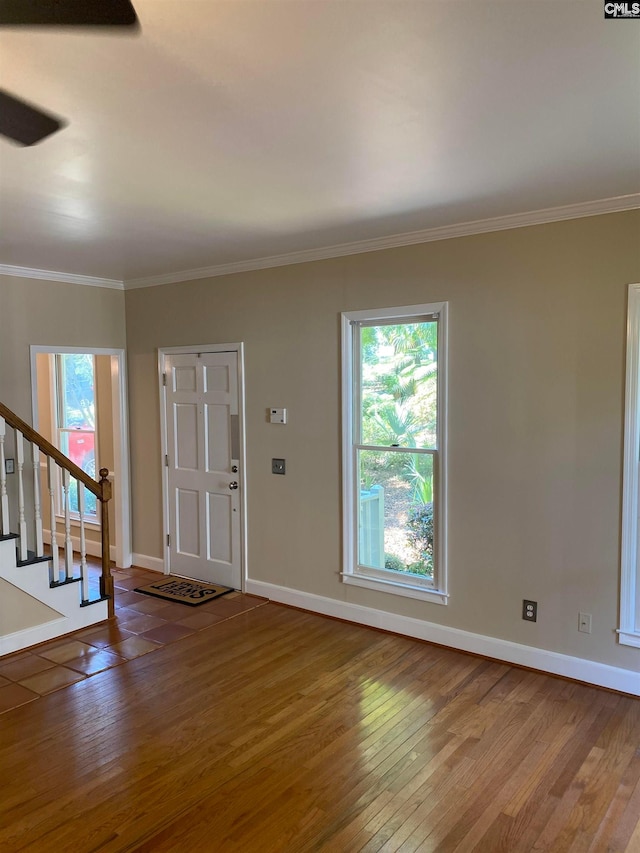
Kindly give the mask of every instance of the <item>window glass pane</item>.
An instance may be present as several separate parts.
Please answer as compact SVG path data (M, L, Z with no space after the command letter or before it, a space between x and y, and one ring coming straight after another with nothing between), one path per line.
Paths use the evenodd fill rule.
M404 452L359 450L357 455L360 486L358 493L358 565L434 579L433 458L431 454Z
M94 358L92 354L59 354L61 387L60 392L60 427L95 430Z
M438 325L436 320L422 322L364 326L360 330L361 398L361 444L384 446L394 445L404 447L437 448L437 369Z
M60 450L91 477L95 479L95 433L75 431L60 431ZM85 489L85 515L97 515L97 500L94 494ZM77 490L77 481L71 478L69 499L71 513L79 513Z
M58 383L57 391L58 401L59 449L85 472L95 479L96 469L96 441L95 430L96 416L94 355L79 353L56 354ZM69 510L76 515L79 511L77 482L72 478L69 491ZM85 488L85 515L97 515L97 504L95 496ZM60 511L64 511L64 498L61 494Z
M95 479L95 436L93 432L75 431L61 431L61 451L85 472Z

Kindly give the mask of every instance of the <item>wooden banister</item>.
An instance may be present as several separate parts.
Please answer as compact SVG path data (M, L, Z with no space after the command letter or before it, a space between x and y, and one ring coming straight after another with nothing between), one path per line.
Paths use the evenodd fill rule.
M108 469L102 467L99 471L101 479L99 484L102 492L101 505L101 537L102 571L100 582L100 592L102 597L108 597L108 613L110 618L115 617L115 601L113 577L111 573L108 508L108 502L111 497L111 482L107 479Z
M69 471L72 476L83 483L100 501L109 500L111 496L109 482L109 497L103 497L101 484L97 482L58 449L37 432L26 422L0 402L0 417L3 417L10 426L22 433L27 440L37 445L44 454L53 458L60 467Z
M102 575L100 579L100 592L102 597L108 597L108 614L110 619L115 615L114 588L113 578L111 574L108 511L108 503L112 497L112 486L108 478L108 469L102 468L99 472L101 480L97 482L22 419L6 406L0 402L0 418L4 419L7 424L19 432L30 442L35 445L47 456L54 460L58 466L64 470L68 471L70 475L85 486L100 501L101 509Z

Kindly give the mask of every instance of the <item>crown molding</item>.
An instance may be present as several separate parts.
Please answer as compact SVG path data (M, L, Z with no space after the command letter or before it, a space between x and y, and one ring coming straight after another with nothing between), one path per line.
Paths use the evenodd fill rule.
M640 208L640 193L636 193L607 199L461 223L365 240L294 252L133 279L120 280L1 264L0 275L69 283L123 290L130 290L289 265L329 259L399 247L505 230L631 210Z
M51 281L122 290L124 289L124 282L121 280L117 280L84 275L80 275L48 270L0 264L0 275L11 276L32 279Z
M157 286L168 284L327 259L454 238L555 222L630 210L640 208L640 193L636 193L607 199L479 220L366 240L224 264L141 278L124 280L125 290Z

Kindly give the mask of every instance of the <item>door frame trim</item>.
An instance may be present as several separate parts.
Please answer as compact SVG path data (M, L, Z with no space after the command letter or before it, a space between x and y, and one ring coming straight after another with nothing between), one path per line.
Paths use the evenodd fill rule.
M129 568L132 564L132 536L129 445L129 425L126 350L119 348L100 348L89 346L64 346L30 345L32 412L33 427L37 430L39 425L37 382L37 354L78 353L87 353L99 356L111 356L112 429L114 452L114 470L113 475L115 538L114 558L117 566L121 568Z
M245 592L248 573L247 545L246 435L245 418L244 345L241 341L233 343L197 345L158 348L158 372L160 415L161 453L160 459L162 487L163 529L163 543L162 547L164 574L171 574L170 549L167 543L167 534L169 530L169 504L168 469L164 462L168 452L167 437L167 423L166 390L163 380L167 356L185 354L235 352L237 356L238 404L240 439L240 470L239 475L241 492L240 497L240 548L241 570L241 591Z

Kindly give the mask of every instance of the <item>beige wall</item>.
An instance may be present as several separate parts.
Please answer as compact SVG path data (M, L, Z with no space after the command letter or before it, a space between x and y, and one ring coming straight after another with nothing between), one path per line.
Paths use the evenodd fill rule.
M626 286L640 280L640 215L636 212L595 217L126 293L126 312L131 418L134 551L159 558L162 548L157 346L244 341L246 349L249 539L249 569L251 578L640 671L638 650L618 646L615 637L619 593L620 513ZM450 603L447 608L341 585L339 312L343 311L442 300L450 303L449 530ZM29 345L120 347L125 346L125 294L113 290L0 276L0 400L31 421ZM519 619L522 597L539 600L539 622L532 626ZM273 404L289 408L289 425L278 427L266 423L265 410ZM593 634L577 633L577 610L593 613ZM271 456L287 458L286 478L270 474Z
M0 275L0 400L31 424L32 419L31 400L30 345L85 346L123 348L125 343L124 293L118 290L55 282L40 281Z
M443 241L324 261L126 292L131 421L134 552L160 557L162 550L157 347L243 341L246 347L246 380L249 573L252 578L538 647L640 670L639 651L616 644L619 582L625 323L627 284L640 281L640 215L629 212ZM449 563L451 600L446 607L341 585L340 430L340 360L339 317L340 311L448 300L450 307L449 480ZM287 406L290 422L283 428L266 423L265 410L270 406ZM539 621L534 625L520 620L522 598L539 601ZM593 613L593 634L577 632L578 610ZM271 456L287 458L287 476L278 478L270 473Z
M124 304L124 293L119 290L64 283L43 281L0 275L0 400L28 423L32 423L30 345L123 348L126 344ZM9 476L7 482L12 505L16 505L16 477ZM25 506L32 506L32 480L27 476L25 483ZM8 455L12 455L12 431L8 431Z
M0 577L0 623L1 629L0 633L4 636L62 618L62 614Z

